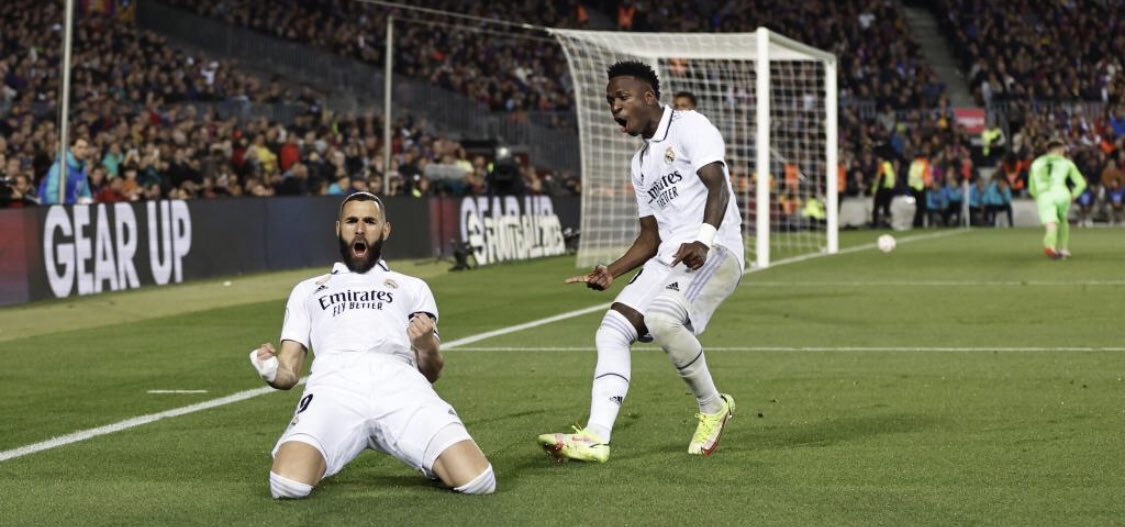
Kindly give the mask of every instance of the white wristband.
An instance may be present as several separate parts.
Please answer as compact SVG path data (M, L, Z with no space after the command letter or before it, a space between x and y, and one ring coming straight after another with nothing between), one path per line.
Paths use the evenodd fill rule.
M701 224L696 240L711 248L714 243L714 239L717 233L717 228L708 223L705 222Z
M267 382L271 383L275 380L278 368L279 362L276 356L272 356L263 361L259 360L257 356L258 349L255 349L250 352L250 361L262 379Z

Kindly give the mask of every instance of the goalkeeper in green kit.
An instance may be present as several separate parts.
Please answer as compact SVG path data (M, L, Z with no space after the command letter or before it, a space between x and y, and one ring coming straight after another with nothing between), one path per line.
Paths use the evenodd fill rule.
M1067 145L1059 139L1051 139L1047 145L1047 153L1035 159L1031 165L1028 181L1028 189L1030 194L1036 201L1039 217L1046 230L1044 241L1044 252L1050 259L1061 259L1071 256L1068 249L1069 233L1068 213L1071 202L1083 193L1087 185L1084 178L1073 162L1065 156ZM1072 188L1068 188L1067 179L1071 180Z

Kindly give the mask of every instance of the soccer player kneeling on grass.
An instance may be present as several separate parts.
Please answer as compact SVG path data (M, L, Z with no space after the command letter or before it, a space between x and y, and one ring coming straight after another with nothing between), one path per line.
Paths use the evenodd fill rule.
M1047 153L1035 159L1032 163L1029 171L1028 186L1029 194L1035 198L1041 223L1045 226L1044 253L1051 259L1070 258L1069 243L1069 208L1072 201L1082 194L1086 187L1085 179L1072 161L1066 157L1067 146L1062 140L1052 139L1047 143ZM1073 188L1068 188L1068 178Z
M612 116L624 133L645 139L630 165L639 211L640 233L626 253L608 266L597 266L588 274L567 279L566 283L583 283L595 290L608 289L616 278L634 269L642 267L616 298L596 333L597 361L594 374L590 415L587 425L570 433L540 434L537 442L555 458L603 462L608 459L611 431L630 383L630 346L649 334L663 350L695 396L699 408L697 427L688 447L688 454L709 455L716 449L722 431L735 410L734 398L718 391L706 363L703 348L696 336L703 332L716 307L735 290L745 265L739 213L733 199L722 136L706 117L692 110L680 111L660 104L659 82L654 71L644 63L625 61L609 67L606 97Z
M297 384L310 346L317 352L309 380L290 423L273 450L274 461L268 478L273 498L305 498L323 478L335 474L367 448L383 451L462 494L487 494L494 491L496 483L492 467L454 411L432 388L444 367L436 327L438 309L428 285L420 279L391 271L380 257L383 243L391 232L383 203L373 194L362 192L349 196L342 202L336 226L343 263L336 263L330 273L301 282L293 289L287 304L278 353L269 342L252 351L249 358L261 377L272 387L288 390Z

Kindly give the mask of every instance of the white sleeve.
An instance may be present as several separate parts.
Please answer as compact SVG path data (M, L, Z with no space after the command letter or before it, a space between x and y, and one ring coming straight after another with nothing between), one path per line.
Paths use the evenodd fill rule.
M696 118L691 120L690 133L685 134L682 146L692 165L692 169L696 174L702 167L715 162L725 163L725 143L720 133L708 119L700 114L696 114Z
M311 317L307 308L308 293L304 282L294 287L287 302L280 340L283 341L288 340L296 342L304 346L306 350L310 349L311 323Z
M411 309L409 309L409 315L412 319L415 313L426 313L433 317L433 336L441 340L441 333L438 332L438 304L433 299L433 292L430 291L430 285L425 283L424 279L418 279L417 284L411 297Z
M425 281L419 279L417 282L418 285L411 299L412 303L408 313L412 316L417 313L427 313L434 319L435 327L435 334L437 334L437 328L438 312L433 294Z
M632 159L630 165L631 176L638 207L638 218L642 218L650 216L654 214L651 208L647 194L643 191L643 175L640 169L640 155L638 152Z

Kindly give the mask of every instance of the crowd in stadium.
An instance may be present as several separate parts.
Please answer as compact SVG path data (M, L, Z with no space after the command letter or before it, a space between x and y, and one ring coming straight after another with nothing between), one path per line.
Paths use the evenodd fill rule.
M168 198L329 194L365 189L397 195L467 194L487 192L488 163L483 156L471 156L457 143L436 133L426 122L406 116L395 119L389 182L384 183L383 119L370 113L337 115L323 108L320 93L247 73L232 63L173 48L162 37L110 16L80 16L74 34L70 137L82 144L70 146L75 172L89 182L67 201L113 201ZM0 176L6 181L4 198L9 206L57 200L57 182L48 193L43 185L57 156L58 71L61 10L52 4L39 10L31 0L19 0L0 16L0 71L4 115L0 122ZM572 196L581 189L577 179L538 171L525 162L518 167L526 190ZM301 109L288 125L233 110L256 104L283 104ZM464 178L433 185L422 175L428 163L461 167Z
M505 33L510 29L463 19L414 11L393 13L400 21L395 30L394 66L396 73L428 79L439 86L465 95L490 110L522 114L528 112L569 110L572 105L565 60L557 44L542 35ZM168 4L221 20L227 23L295 41L358 60L379 64L383 63L387 9L381 6L360 2L330 0L261 2L250 0L168 0ZM476 17L525 23L547 27L563 27L579 25L574 6L561 12L556 2L538 2L527 0L470 3L454 0L427 0L410 3L415 6L460 13ZM466 26L456 29L450 28L451 24Z
M1119 51L1125 42L1125 8L1118 2L1016 0L1000 3L977 0L940 0L936 5L945 33L951 36L974 93L982 103L1010 99L1036 99L1042 101L1075 100L1107 101L1119 97L1125 90L1125 80L1120 73Z
M900 194L918 191L910 169L924 159L926 191L984 178L1023 196L1028 165L1049 136L1067 135L1076 161L1090 182L1090 206L1107 202L1118 208L1125 116L1115 105L1125 84L1114 50L1121 37L1105 38L1077 29L1094 19L1120 27L1122 7L1101 2L1084 11L1067 2L1020 1L1021 10L977 0L944 0L933 5L982 105L1003 101L1008 134L983 153L956 123L945 88L912 39L899 6L876 0L790 2L755 0L710 7L704 2L610 0L543 4L519 0L463 5L455 0L425 0L416 6L544 26L584 27L595 9L625 31L748 31L762 25L840 56L841 194L872 197L888 183ZM93 199L335 193L362 188L416 196L487 192L489 159L471 154L420 119L396 118L390 178L383 173L382 118L369 114L336 115L322 108L324 95L221 60L172 48L162 37L111 17L81 16L75 34L71 136L89 141L88 168ZM483 107L516 115L537 111L560 113L572 110L572 88L562 51L550 39L497 34L496 27L443 15L397 10L396 16L410 20L396 30L396 70L470 97ZM0 17L0 73L3 77L0 168L13 187L36 190L57 155L57 68L61 10L52 3L40 9L32 0L14 0ZM245 0L164 0L169 4L229 23L372 63L382 63L386 8L373 4L332 0L256 2ZM571 196L581 191L578 177L537 170L525 161L518 167L525 191ZM257 103L290 105L301 110L288 124L227 110ZM434 187L423 174L430 163L462 167L466 177ZM1073 100L1104 102L1093 111L1043 110L1041 102Z

